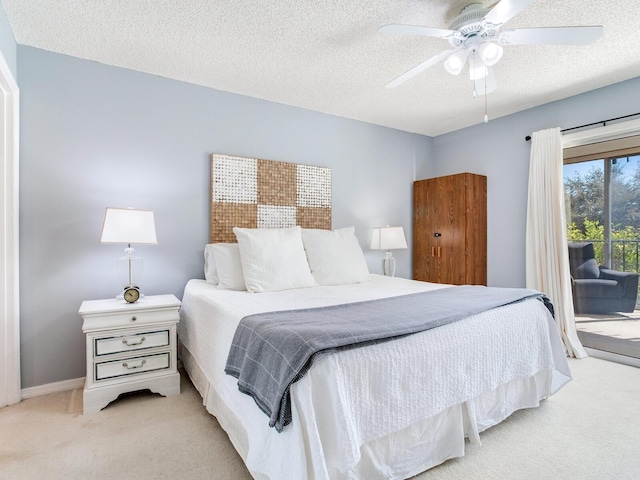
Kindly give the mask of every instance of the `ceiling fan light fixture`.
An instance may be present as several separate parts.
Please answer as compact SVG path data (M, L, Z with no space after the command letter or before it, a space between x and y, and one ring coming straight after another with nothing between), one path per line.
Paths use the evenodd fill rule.
M478 51L480 57L486 66L492 66L496 64L502 57L503 53L503 47L495 43L491 42L486 42L479 46Z
M469 53L465 50L458 50L458 51L449 56L444 63L444 67L450 74L454 75L458 75L463 69L469 55Z

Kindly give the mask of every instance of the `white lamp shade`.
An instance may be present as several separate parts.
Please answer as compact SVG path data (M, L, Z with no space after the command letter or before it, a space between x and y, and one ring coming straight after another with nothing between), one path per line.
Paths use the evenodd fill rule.
M478 49L478 53L484 64L488 66L492 66L496 64L501 58L503 54L503 47L495 43L492 42L482 43Z
M469 52L463 49L459 50L448 57L444 63L445 69L450 73L454 75L458 75L462 70L466 62L469 55Z
M402 226L386 226L384 227L378 227L373 229L371 244L371 249L377 250L381 250L404 249L408 248Z
M100 242L105 243L146 244L158 244L156 235L153 211L128 208L112 208L108 207L106 210Z

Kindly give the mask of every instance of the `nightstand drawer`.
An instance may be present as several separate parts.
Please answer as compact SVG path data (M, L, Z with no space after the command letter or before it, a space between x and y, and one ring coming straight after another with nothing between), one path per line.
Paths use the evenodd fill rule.
M169 369L171 364L171 356L170 352L165 352L159 354L140 356L117 361L112 361L95 364L95 381L110 379L116 377L138 374L158 370Z
M118 312L93 316L87 316L85 319L85 331L127 327L134 327L151 323L159 323L179 320L178 308L170 308L151 310L132 309L124 312Z
M170 331L168 329L156 331L138 333L122 336L115 336L95 339L94 349L96 357L117 353L157 347L168 346L170 343Z

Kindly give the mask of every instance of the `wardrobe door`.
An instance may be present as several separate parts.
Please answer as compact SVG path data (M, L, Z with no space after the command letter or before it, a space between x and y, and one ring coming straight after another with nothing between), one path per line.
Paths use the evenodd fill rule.
M438 231L438 203L437 199L438 191L438 179L428 179L414 182L414 217L413 240L413 279L431 282L438 282L438 264L437 249L439 245L438 240L434 233Z
M437 234L439 244L437 248L438 276L438 282L459 285L466 283L466 264L465 260L466 250L466 196L465 192L466 182L466 174L439 177L438 188L439 218Z
M466 250L465 254L466 272L465 284L487 285L487 176L466 174L466 219Z

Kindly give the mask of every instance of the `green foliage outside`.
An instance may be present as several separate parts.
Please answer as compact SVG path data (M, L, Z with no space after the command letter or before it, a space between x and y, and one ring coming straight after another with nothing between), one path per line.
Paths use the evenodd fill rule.
M640 156L618 159L611 169L611 221L612 269L638 272L640 247L640 161ZM603 160L589 162L593 165L587 172L581 175L577 172L564 179L568 241L593 241L597 261L604 265L604 179Z
M617 270L630 271L638 271L639 254L640 244L640 229L632 226L625 226L623 229L613 230L611 235L612 251L612 268ZM596 258L599 264L604 264L604 226L598 222L586 219L582 230L578 228L575 222L573 222L567 226L567 238L569 242L579 242L588 241L593 242Z

